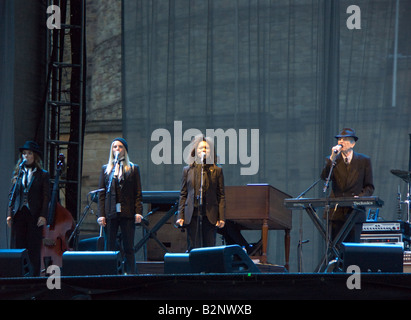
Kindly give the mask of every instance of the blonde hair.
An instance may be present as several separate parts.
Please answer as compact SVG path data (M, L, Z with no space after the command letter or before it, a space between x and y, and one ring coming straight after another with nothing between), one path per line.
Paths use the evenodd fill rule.
M109 158L105 172L107 173L105 174L110 174L113 169L114 165L114 160L115 158L113 150L113 144L118 140L114 140L111 145L110 147ZM129 159L128 153L125 147L124 148L124 160L123 169L126 173L130 172L133 164Z

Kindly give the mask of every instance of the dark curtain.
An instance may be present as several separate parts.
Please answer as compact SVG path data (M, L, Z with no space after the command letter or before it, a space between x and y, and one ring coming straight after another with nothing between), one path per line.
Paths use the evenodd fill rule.
M318 179L326 157L335 143L334 136L344 127L354 127L360 138L356 146L357 151L369 155L373 162L376 192L387 204L380 214L388 221L394 217L398 185L404 188L401 180L390 173L391 168L408 169L408 134L410 130L410 81L408 55L410 50L406 35L410 28L411 5L401 2L400 14L399 52L396 93L397 106L391 107L395 24L395 0L357 0L361 13L361 29L348 29L346 23L349 16L346 11L351 2L343 0L291 0L287 1L253 0L138 0L123 0L123 128L132 159L141 166L144 190L179 190L183 163L181 158L191 132L221 129L227 135L224 152L220 152L226 185L244 185L248 183L267 183L295 197ZM304 271L315 269L324 250L324 243L309 218L304 215L300 226L300 212L294 212L291 251L291 269L295 272L296 250L300 229L310 242L304 245ZM270 232L269 262L283 264L283 232ZM240 159L240 144L250 158L258 151L258 169L247 175L241 169L252 165ZM323 197L321 182L307 196ZM258 130L258 139L251 140L252 130ZM247 133L247 139L240 140L240 132ZM158 164L159 156L165 163ZM259 236L250 232L249 237Z
M2 156L2 162L0 196L0 206L2 213L0 220L0 248L6 247L8 232L5 221L8 201L8 193L11 186L11 177L17 158L19 146L23 145L25 140L36 140L42 147L44 136L44 126L43 117L44 111L45 77L45 29L46 6L44 1L6 0L0 2L0 110L1 134L0 149Z
M9 35L14 33L14 0L0 1L0 71L0 126L1 130L0 141L0 148L2 156L2 169L0 172L0 181L2 181L0 188L0 248L7 248L8 240L7 235L9 230L6 225L6 218L8 203L8 195L11 181L10 181L15 159L14 140L14 111L13 107L14 103L14 67L14 37Z

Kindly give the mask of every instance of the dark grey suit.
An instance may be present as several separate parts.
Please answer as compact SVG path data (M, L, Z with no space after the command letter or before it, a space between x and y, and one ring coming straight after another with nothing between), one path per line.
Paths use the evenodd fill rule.
M331 198L343 197L366 196L372 196L374 189L371 161L368 156L354 152L352 159L349 165L346 165L341 154L337 156L336 163L331 176L332 185ZM332 223L332 236L334 237L341 228L347 217L353 210L351 207L338 207L335 211L333 208L330 210L329 219ZM321 174L321 178L325 180L328 177L332 162L328 158L326 161L326 165ZM361 222L365 221L365 215L362 211L357 211L356 221ZM354 234L352 233L347 240L352 241L354 240Z
M105 229L106 239L106 249L112 251L117 249L117 232L120 227L125 257L125 271L130 274L135 273L136 269L134 249L135 217L136 213L141 215L143 210L142 199L142 191L139 166L132 163L131 171L124 173L124 178L120 183L113 177L110 188L110 192L107 194L110 174L105 173L107 166L102 166L98 188L105 189L99 193L98 217L106 217L107 221L107 225ZM121 211L117 212L116 207L116 203L121 203Z
M37 227L38 217L47 218L50 193L49 173L47 171L37 168L33 173L30 183L26 189L26 196L24 193L24 188L21 179L18 181L16 187L15 200L11 207L8 208L8 215L12 217L11 242L11 248L16 249L27 248L30 261L33 267L33 274L36 276L40 275L41 261L41 250L43 231L43 227Z
M211 165L207 173L209 185L205 193L206 203L206 215L210 223L215 225L218 220L225 220L225 204L224 179L222 170L219 166ZM181 183L178 219L184 219L185 224L189 224L193 215L195 202L195 198L198 194L198 190L196 190L194 172L195 166L186 166L183 170L183 175Z
M203 219L203 245L211 246L215 244L216 221L225 220L225 205L224 178L222 168L215 165L206 165L205 170L206 175L205 182L205 190L204 194L205 204L205 215L208 219ZM196 223L198 215L198 205L200 171L200 166L191 165L184 167L181 183L178 219L184 219L184 224L188 227L189 249L195 247L195 237L190 226Z

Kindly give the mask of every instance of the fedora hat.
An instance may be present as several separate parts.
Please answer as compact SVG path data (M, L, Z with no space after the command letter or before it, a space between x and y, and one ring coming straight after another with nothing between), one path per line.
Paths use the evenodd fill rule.
M358 139L358 138L354 129L350 128L345 128L339 133L341 134L336 135L335 138L348 137L352 137L356 142Z
M30 150L36 153L41 156L42 154L42 153L39 146L36 142L32 141L26 141L24 145L18 148L21 153L24 150Z

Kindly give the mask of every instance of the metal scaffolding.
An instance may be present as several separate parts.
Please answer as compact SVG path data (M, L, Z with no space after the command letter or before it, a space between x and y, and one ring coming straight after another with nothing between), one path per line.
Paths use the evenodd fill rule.
M56 164L60 154L64 155L66 159L59 185L61 191L59 195L61 201L65 200L65 207L73 216L76 221L80 210L83 143L85 118L85 4L86 0L47 0L47 5L60 21L53 27L47 26L47 92L44 115L45 119L44 164L45 169L49 171L51 179L54 180L56 172Z

